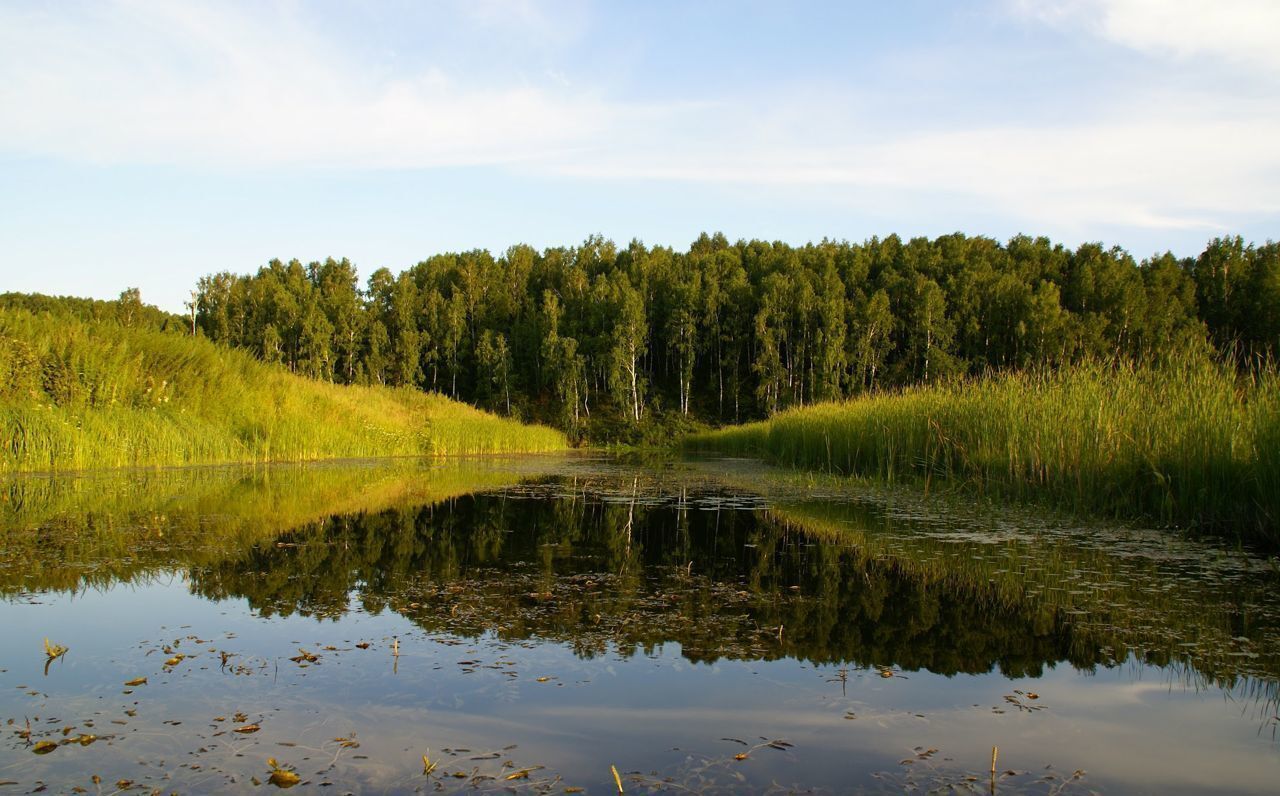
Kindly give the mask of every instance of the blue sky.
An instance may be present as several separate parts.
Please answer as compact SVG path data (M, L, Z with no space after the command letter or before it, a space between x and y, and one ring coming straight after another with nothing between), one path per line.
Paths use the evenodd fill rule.
M199 276L218 270L249 272L272 258L350 257L365 276L383 265L398 270L441 250L573 244L592 234L684 247L702 230L800 243L825 237L861 240L874 235L1043 234L1070 245L1096 240L1123 246L1140 258L1163 250L1193 255L1213 236L1236 233L1262 243L1280 230L1280 2L1269 0L1029 0L825 2L442 0L435 2L181 2L136 0L0 3L0 289L109 297L132 285L148 300L176 311Z

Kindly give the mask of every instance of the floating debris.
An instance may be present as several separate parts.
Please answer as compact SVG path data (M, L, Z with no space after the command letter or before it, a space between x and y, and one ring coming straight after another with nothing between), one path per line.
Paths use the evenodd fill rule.
M267 763L271 769L267 782L281 789L288 789L300 783L302 778L291 768L282 767L274 758L268 758Z
M70 650L67 646L55 643L51 643L48 637L45 637L43 641L44 650L49 662L65 655Z

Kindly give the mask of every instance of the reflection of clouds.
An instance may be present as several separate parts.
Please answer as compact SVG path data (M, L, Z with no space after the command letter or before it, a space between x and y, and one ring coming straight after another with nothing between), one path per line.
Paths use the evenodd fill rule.
M843 649L865 652L866 643L826 647L825 631L845 631L860 619L848 604L824 604L816 587L794 603L798 613L759 623L731 658L687 660L692 650L678 642L671 599L647 603L641 611L624 599L603 640L632 639L630 656L607 644L596 658L580 657L580 611L559 615L553 603L512 601L534 588L520 578L534 576L540 589L557 588L534 566L504 566L548 547L533 526L562 533L578 519L538 513L557 496L577 507L609 503L572 543L573 567L590 573L594 599L698 593L714 584L699 575L665 583L600 577L603 546L621 525L604 521L635 482L629 474L558 458L525 466L584 475L570 492L564 476L505 490L505 469L476 480L489 491L479 498L458 498L421 518L406 513L403 540L428 542L384 551L393 535L377 511L344 526L341 546L302 536L298 548L266 547L262 554L221 570L221 597L235 595L233 575L244 575L244 589L264 589L262 572L297 573L282 593L332 574L331 592L347 599L351 573L364 573L394 597L380 618L353 609L326 619L253 617L242 602L211 602L187 593L183 578L105 589L88 597L61 595L24 613L24 625L0 618L16 645L0 649L0 667L38 647L52 625L76 630L54 634L74 648L57 673L59 683L98 686L105 670L114 693L120 682L137 675L132 649L108 654L114 637L159 639L155 626L238 627L239 637L218 644L254 661L295 654L299 644L321 653L321 664L304 670L282 666L280 691L272 678L228 680L212 670L200 686L163 698L164 714L187 722L154 742L171 761L198 744L186 731L238 701L270 709L257 751L282 741L321 747L354 730L371 759L351 766L350 781L393 790L417 781L422 752L443 763L445 747L485 752L518 743L506 756L520 764L546 764L552 771L599 772L606 757L624 770L676 771L685 755L724 756L739 750L720 738L784 737L796 744L794 768L785 755L768 750L751 764L816 784L844 782L892 767L918 745L941 750L931 764L946 772L984 772L992 744L1001 747L1001 766L1030 772L1088 770L1086 785L1123 790L1268 790L1280 767L1268 735L1258 736L1257 700L1244 707L1178 669L1134 662L1085 674L1061 663L1040 677L944 676L919 670L883 680L876 670L851 669L847 684L829 682L838 665L815 662ZM931 644L956 653L965 635L1010 634L983 655L1003 656L1023 642L1016 614L986 624L996 611L989 605L935 626L932 611L877 612L867 625L883 653L913 654ZM521 638L498 638L492 630L463 638L457 627L420 632L417 612L395 613L417 596L392 574L436 588L457 583L442 606L466 603L489 624L507 612ZM691 541L715 539L711 552L723 561L746 540L771 553L757 564L766 575L791 549L811 566L829 545L809 545L789 530L792 547L771 545L772 525L743 525L734 538L727 526L693 518ZM1178 631L1207 644L1206 611L1164 611L1143 590L1131 598L1146 611L1134 626L1159 641ZM1170 559L1192 561L1200 547L1169 541L1090 532L1108 555L1153 550ZM1219 588L1238 590L1252 570L1220 564L1212 572L1171 579L1190 600ZM673 477L642 486L652 505L672 506L731 503L720 491L676 490ZM952 609L969 598L934 583L925 589L876 591L889 609L934 599ZM912 529L958 521L958 513L934 513L895 521L896 540L919 537ZM857 570L838 557L827 560L830 594L851 574L863 589L879 570ZM711 592L707 602L739 616L737 568L729 569L727 592ZM375 650L328 653L319 637L384 640ZM1002 701L1015 689L1039 692L1042 710L1027 714ZM460 661L517 660L518 679L480 665L464 675ZM1120 569L1107 579L1151 585L1162 570ZM496 523L503 546L470 551L465 544L489 538L477 517ZM661 546L669 537L648 530L637 511L635 544ZM96 693L57 713L81 717L101 708ZM689 620L724 639L730 628L709 618L714 612ZM474 479L438 480L431 494L453 494ZM1091 569L1082 539L1065 569ZM582 581L567 575L556 598L580 596ZM385 643L398 634L402 651L395 675ZM767 626L784 620L790 645L783 649ZM0 717L23 714L4 701L20 698L0 690ZM463 560L490 573L458 580ZM437 558L405 558L407 549L455 553ZM827 617L807 640L802 616ZM963 554L988 546L961 533ZM504 502L514 513L469 512ZM654 512L656 528L667 527L673 515ZM846 529L858 513L837 513ZM911 629L899 642L894 622ZM139 696L157 698L159 682ZM286 764L298 759L273 749ZM227 769L250 764L227 759ZM793 583L771 575L762 582ZM905 547L892 560L909 560ZM424 615L437 616L424 598Z

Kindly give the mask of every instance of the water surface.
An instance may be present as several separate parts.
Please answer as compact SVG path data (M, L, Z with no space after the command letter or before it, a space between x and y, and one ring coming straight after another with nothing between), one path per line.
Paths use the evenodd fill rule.
M215 468L14 479L4 484L0 674L0 790L213 792L272 787L273 766L296 773L301 791L332 792L617 791L612 766L627 791L828 792L954 789L1005 792L1273 793L1279 780L1280 582L1274 561L1154 531L1074 523L1057 517L782 475L743 461L631 463L587 456L434 462L367 463L258 469ZM44 638L70 651L47 661Z

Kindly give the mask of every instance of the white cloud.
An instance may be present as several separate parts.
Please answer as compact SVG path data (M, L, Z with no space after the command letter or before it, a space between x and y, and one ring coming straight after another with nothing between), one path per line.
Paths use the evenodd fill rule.
M813 82L768 93L757 87L742 98L643 104L615 99L588 74L567 74L540 64L531 73L479 78L446 59L408 72L362 61L351 44L323 34L289 4L172 3L161 0L120 0L81 6L77 12L0 6L0 152L46 155L74 161L251 167L288 165L387 168L501 164L556 177L690 181L815 189L857 203L889 191L936 207L948 200L991 209L1035 229L1108 225L1217 230L1245 214L1280 214L1280 104L1243 101L1230 90L1197 94L1176 87L1156 96L1141 86L1120 87L1106 109L1080 107L1077 124L1046 126L1027 119L932 132L889 109L903 107L871 86L851 90ZM1213 54L1280 66L1280 50L1261 46L1280 4L1231 0L1202 5L1182 0L1019 0L1023 12L1060 24L1088 24L1095 33L1139 49L1189 55ZM487 2L464 6L465 16L486 31L502 24L519 31L557 28L543 5Z
M192 163L251 165L288 163L412 167L522 161L591 142L624 112L583 91L572 93L551 81L545 86L523 82L489 85L467 83L466 75L432 67L417 74L388 75L349 56L340 43L324 39L289 13L287 7L250 6L252 15L230 5L133 1L86 7L78 14L0 7L0 108L6 121L0 128L0 149L103 162ZM527 20L534 12L527 2L511 9Z
M657 146L557 163L554 168L579 177L649 179L835 188L861 198L888 190L926 197L956 197L1026 221L1034 227L1120 225L1153 228L1224 229L1241 213L1280 213L1280 153L1272 143L1280 138L1280 115L1273 113L1245 119L1215 120L1211 114L1189 118L1138 107L1129 116L1064 128L998 127L925 133L907 131L864 131L849 145L796 146L802 135L793 130L791 146L742 138L733 144L678 150ZM737 129L752 130L749 120L734 119Z
M1276 34L1280 29L1280 3L1275 0L1013 0L1016 8L1032 17L1053 24L1081 27L1118 44L1149 54L1182 58L1206 56L1280 75L1280 47L1276 43Z

